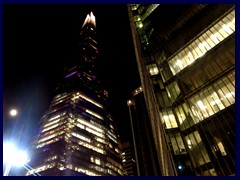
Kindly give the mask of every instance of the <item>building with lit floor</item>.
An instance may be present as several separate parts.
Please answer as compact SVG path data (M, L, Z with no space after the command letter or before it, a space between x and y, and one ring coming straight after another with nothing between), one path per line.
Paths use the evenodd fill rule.
M145 101L153 134L154 143L156 147L162 175L182 175L211 176L226 176L235 175L235 6L230 4L183 4L179 5L175 4L133 4L128 6L131 26L136 57L142 85Z
M82 26L80 34L79 56L78 60L73 62L69 66L65 68L65 76L56 89L56 94L48 110L42 118L41 123L40 131L33 144L32 160L28 163L34 168L25 174L28 176L38 173L44 176L100 176L104 175L111 176L123 175L122 163L119 137L116 125L109 112L108 96L108 92L102 87L101 83L97 77L96 67L96 63L98 55L98 51L96 37L96 26L95 17L91 11L86 18Z

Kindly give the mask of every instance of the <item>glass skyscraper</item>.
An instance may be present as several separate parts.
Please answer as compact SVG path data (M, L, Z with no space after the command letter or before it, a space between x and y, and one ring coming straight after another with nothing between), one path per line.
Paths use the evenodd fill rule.
M129 10L129 14L136 55L146 106L147 107L155 144L162 173L162 175L172 175L223 176L235 175L235 6L231 4L133 4L128 6Z
M101 83L97 77L96 66L96 62L98 55L98 51L96 37L96 24L95 17L92 12L86 17L80 32L79 57L65 68L63 80L59 84L56 89L56 94L48 110L41 119L40 130L33 144L33 152L30 164L33 168L26 173L27 176L39 173L43 176L82 176L123 175L123 173L119 135L118 134L116 125L109 112L108 95L107 90L102 87Z

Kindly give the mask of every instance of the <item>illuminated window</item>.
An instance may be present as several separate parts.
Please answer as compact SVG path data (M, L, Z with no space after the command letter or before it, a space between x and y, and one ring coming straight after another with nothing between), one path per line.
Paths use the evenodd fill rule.
M194 116L201 120L210 116L230 105L234 103L235 103L235 85L232 84L235 82L234 78L235 77L230 74L228 76L216 82L213 86L214 86L216 91L214 91L212 87L209 87L198 95L195 96L190 99L190 102L193 104L192 111L194 114ZM227 78L231 76L231 80Z
M53 156L52 156L45 160L47 161L45 162L50 161L57 159L57 156L55 155Z
M38 142L39 143L50 139L55 137L64 133L64 131L60 131L60 132L50 135L46 136L48 137L41 138Z
M78 99L80 97L85 100L103 109L103 106L90 98L78 92L75 96L74 94L72 100Z
M63 122L59 123L57 123L51 126L47 127L42 130L42 132L49 131L47 130L53 129L65 123Z
M102 143L107 144L107 142L105 140L98 137L94 139L98 140L97 141Z
M40 144L36 146L36 148L40 148L47 145L55 142L59 140L61 138L56 137L56 138L50 140L46 142Z
M77 119L78 122L91 128L99 132L103 132L104 131L100 128L99 128L93 124L89 122L82 119Z
M55 124L61 120L59 119L56 120L51 122L50 122L44 125L43 127L47 127L53 125L51 124Z
M68 169L72 169L72 170L80 172L90 176L99 176L99 174L97 174L85 168L78 166L70 164L66 166Z
M139 5L133 4L135 5L131 5L131 10L137 10L137 9Z
M191 64L196 60L201 57L208 51L214 47L225 39L230 35L235 32L235 21L233 20L235 15L235 11L233 11L230 13L225 17L214 25L199 37L196 39L181 51L171 58L168 63L170 67L173 74L174 76L186 67Z
M148 9L147 9L142 18L142 22L143 21L156 9L159 5L160 4L154 4L150 5Z
M42 166L37 167L28 171L26 174L27 175L29 175L43 171L54 167L56 164L57 163L49 163L51 164L46 164Z
M143 23L141 21L137 21L136 24L138 28L142 28L143 27Z
M100 159L95 159L95 163L99 165L101 164L100 161Z
M167 129L174 128L178 127L178 125L177 125L175 117L172 111L164 111L166 112L161 112L160 114L161 118Z
M160 74L159 73L159 71L156 64L150 64L152 65L148 65L147 68L151 76L154 75Z
M103 120L103 117L94 112L90 110L86 109L85 111L90 114L102 120Z
M82 140L86 141L90 143L92 141L90 139L84 136L74 132L73 132L70 134Z
M141 19L139 15L135 15L137 16L134 16L134 21L137 22L135 21L140 21Z
M180 90L178 85L176 81L172 82L174 83L169 84L166 88L168 96L171 100L173 102L179 98L180 94Z
M121 153L120 152L118 148L115 148L115 150L117 153Z
M196 164L195 166L199 166L204 164L210 162L210 158L209 157L205 146L201 139L201 138L198 132L196 131L186 136L185 137L186 143L187 141L189 151L191 156L194 157L194 162L195 160Z
M116 141L117 138L114 134L109 131L108 132L108 137L116 143L117 143L117 139Z
M79 145L86 147L86 148L91 149L102 154L107 154L105 153L107 152L102 149L94 146L88 143L84 142L80 140L78 142Z
M186 154L187 153L185 147L184 142L183 144L183 140L180 134L181 133L177 133L173 134L168 134L169 138L170 138L170 142L174 153L176 155L182 154Z

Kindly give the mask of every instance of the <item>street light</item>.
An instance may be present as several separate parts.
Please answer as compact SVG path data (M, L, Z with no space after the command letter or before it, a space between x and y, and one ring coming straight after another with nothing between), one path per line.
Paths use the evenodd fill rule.
M17 149L13 143L8 143L10 142L3 144L3 163L6 163L6 168L4 174L4 176L8 176L8 175L10 171L12 166L23 166L27 163L29 159L26 152L25 151L21 151Z

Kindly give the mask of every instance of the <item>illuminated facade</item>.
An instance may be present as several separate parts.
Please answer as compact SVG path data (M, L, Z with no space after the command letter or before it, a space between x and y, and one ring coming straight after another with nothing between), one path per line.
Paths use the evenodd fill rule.
M154 4L149 5L133 4L129 6L129 14L135 49L145 100L149 115L154 138L162 173L164 175L172 175L223 176L235 175L235 6L230 4L197 4L184 4L180 5ZM170 163L172 158L174 163Z
M86 18L81 29L80 36L80 55L78 61L74 62L65 69L65 76L62 81L58 86L56 90L56 95L53 100L48 111L42 118L40 131L34 142L34 149L30 164L34 168L26 173L27 176L38 173L44 176L100 176L105 175L112 176L123 175L123 173L119 136L116 127L116 125L108 111L108 92L102 87L100 82L97 78L95 62L98 56L98 52L96 38L96 28L95 17L92 12Z

